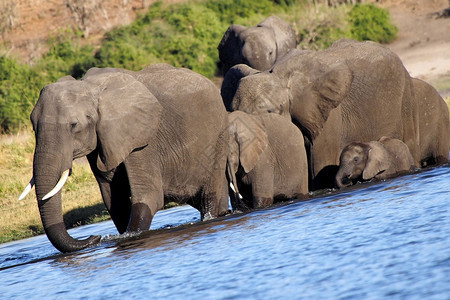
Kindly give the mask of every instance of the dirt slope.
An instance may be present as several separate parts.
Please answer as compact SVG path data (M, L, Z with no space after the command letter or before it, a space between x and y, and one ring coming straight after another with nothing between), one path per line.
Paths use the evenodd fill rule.
M412 76L421 78L432 83L448 77L450 83L450 18L436 18L436 13L441 12L450 6L450 1L446 0L391 0L382 2L382 5L388 8L394 23L399 27L398 39L388 46L390 48L400 56L405 66Z

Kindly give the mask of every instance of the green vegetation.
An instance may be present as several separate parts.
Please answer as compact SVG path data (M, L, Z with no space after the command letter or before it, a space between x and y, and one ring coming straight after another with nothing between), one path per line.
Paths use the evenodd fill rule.
M366 5L355 5L349 13L349 19L351 36L357 40L370 40L382 43L390 43L396 36L398 29L391 23L390 19L389 12L372 4Z
M31 178L34 143L29 127L29 115L38 98L40 90L46 85L67 74L80 79L90 67L116 67L138 70L152 63L166 62L175 66L189 68L212 79L218 72L218 58L217 47L223 34L230 24L255 25L271 14L279 15L296 29L301 49L323 49L339 38L346 37L387 42L386 36L394 37L396 30L392 29L387 12L373 6L355 6L343 5L335 8L305 0L204 0L200 2L190 2L174 4L155 3L131 24L106 33L99 47L87 45L81 32L64 30L48 41L49 49L34 65L21 64L16 58L0 53L0 133L22 133L16 136L0 136L0 243L43 233L35 198L33 192L19 203L16 199ZM74 164L73 173L63 190L63 208L67 228L108 218L96 183L87 164ZM370 30L362 20L369 20L376 29Z

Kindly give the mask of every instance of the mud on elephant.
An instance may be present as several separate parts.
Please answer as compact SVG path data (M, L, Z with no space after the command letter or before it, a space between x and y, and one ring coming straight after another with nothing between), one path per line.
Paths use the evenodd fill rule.
M100 237L92 236L85 240L77 240L69 236L64 224L61 208L61 188L72 167L72 160L86 155L99 185L104 202L119 232L147 230L155 213L164 206L164 201L175 201L189 204L198 209L204 219L217 217L228 209L228 191L226 173L226 137L227 115L218 90L209 80L189 70L176 68L163 64L151 66L139 72L133 72L117 69L92 69L79 81L68 76L43 88L31 116L36 139L36 146L33 164L33 175L41 218L48 238L57 249L63 252L75 251L99 242Z
M231 181L237 189L229 194L233 208L243 211L252 208L259 208L269 206L278 200L286 200L294 198L300 199L306 197L308 193L308 169L306 153L302 134L298 128L288 120L276 114L251 115L240 111L229 113L230 153L228 157L228 170ZM243 196L241 200L239 193Z
M315 189L333 187L338 166L341 150L351 142L360 141L366 142L380 139L383 135L396 138L406 143L417 166L430 155L439 157L443 154L421 152L421 135L425 136L431 132L421 132L419 111L420 107L419 100L415 96L415 84L397 55L385 47L373 42L359 42L351 40L339 40L326 50L318 51L305 51L294 49L278 60L270 70L263 72L247 69L237 72L229 71L225 77L222 88L222 95L228 95L229 106L233 110L241 110L252 114L271 113L280 114L290 119L302 130L308 155L310 182L310 188ZM443 118L446 123L436 129L445 135L448 131L448 119ZM427 86L425 93L436 93L432 87Z

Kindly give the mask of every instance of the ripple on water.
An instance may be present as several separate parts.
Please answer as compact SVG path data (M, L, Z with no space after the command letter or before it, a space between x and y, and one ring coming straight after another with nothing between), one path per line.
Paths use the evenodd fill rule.
M0 269L2 281L2 297L7 298L118 298L140 298L146 294L156 298L187 299L200 297L218 299L252 298L271 299L275 298L332 299L395 298L446 299L450 292L450 258L448 248L450 241L450 213L448 207L450 167L446 166L389 180L358 185L342 191L325 192L305 201L296 201L266 209L219 219L211 222L198 222L199 214L191 208L184 207L158 212L152 224L152 230L136 235L117 235L111 222L77 229L70 234L81 236L100 233L104 235L99 246L71 254L58 254L45 237L0 246L0 268L17 264L10 268Z

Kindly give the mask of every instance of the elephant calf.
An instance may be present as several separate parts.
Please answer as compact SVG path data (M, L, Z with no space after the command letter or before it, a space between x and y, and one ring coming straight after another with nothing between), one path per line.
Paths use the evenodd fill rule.
M347 145L342 151L340 157L340 166L336 176L336 185L340 188L351 185L355 181L360 179L365 180L369 180L373 178L380 180L390 178L415 168L414 160L406 144L400 140L386 137L381 137L379 141L361 142L354 142Z
M296 35L294 29L280 18L275 16L270 16L257 25L252 27L247 27L240 25L231 25L224 34L221 41L218 46L219 57L223 65L223 75L232 67L237 64L246 64L253 68L264 71L270 69L278 57L282 56L297 45Z
M276 200L286 200L292 198L304 198L308 192L308 170L307 159L303 136L298 128L288 120L277 114L271 114L251 115L238 110L229 114L230 151L228 159L228 175L238 188L235 193L231 193L231 201L234 209L245 210L249 208L259 208L269 206ZM242 200L239 196L239 192L244 196Z

